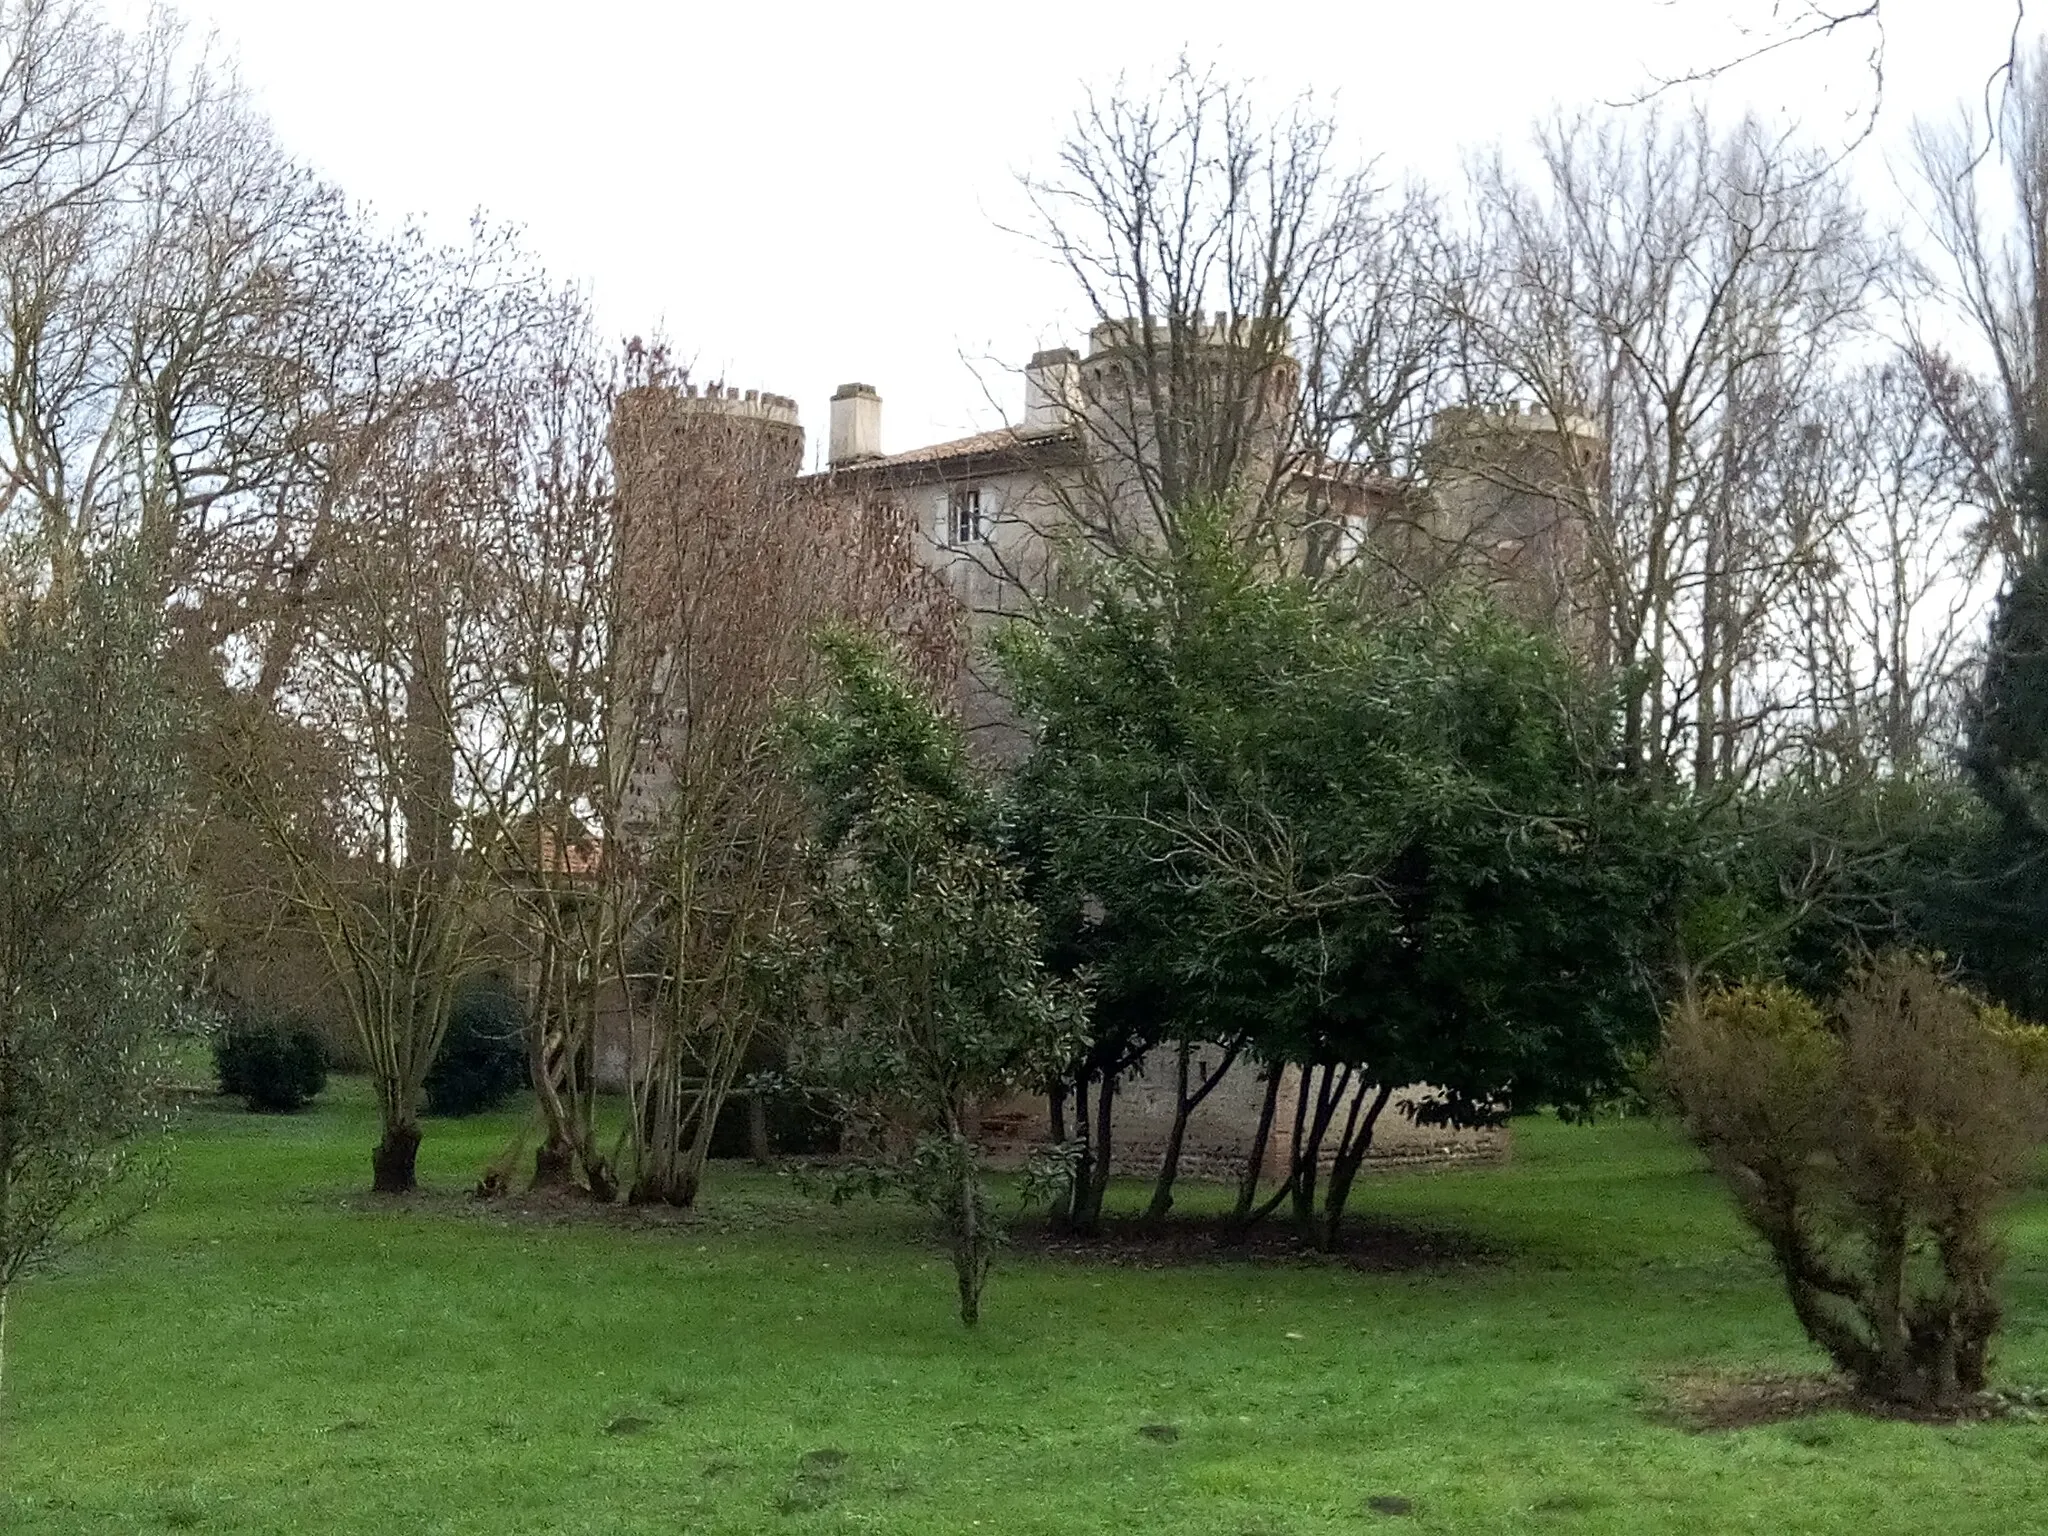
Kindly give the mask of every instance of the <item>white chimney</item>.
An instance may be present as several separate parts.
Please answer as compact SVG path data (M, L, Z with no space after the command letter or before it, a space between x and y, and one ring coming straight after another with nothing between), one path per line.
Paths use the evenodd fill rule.
M1080 403L1079 386L1079 357L1073 349L1063 347L1035 353L1025 368L1025 407L1021 431L1027 435L1041 435L1066 429L1071 426Z
M881 456L881 402L877 391L870 384L848 383L838 387L830 403L828 461L830 467L836 468Z

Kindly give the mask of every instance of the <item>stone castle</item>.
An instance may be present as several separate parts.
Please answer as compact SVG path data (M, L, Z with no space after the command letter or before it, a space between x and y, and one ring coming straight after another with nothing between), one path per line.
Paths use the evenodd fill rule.
M756 464L815 493L857 495L906 519L920 559L947 582L977 636L1056 591L1058 552L1066 541L1143 537L1152 468L1145 462L1159 397L1144 388L1140 340L1129 323L1104 323L1090 331L1087 350L1060 348L1036 352L1022 370L1021 410L1012 426L895 452L885 447L881 393L867 382L840 385L829 402L826 467L804 475L804 432L796 403L780 395L712 386L622 402L622 411L664 409L748 441ZM1298 381L1281 347L1265 377L1222 378L1214 392L1225 404L1248 482L1279 511L1288 556L1306 569L1363 559L1416 569L1460 568L1504 592L1512 606L1575 630L1581 623L1586 540L1582 516L1601 457L1598 434L1579 420L1557 420L1532 409L1461 407L1438 414L1413 477L1395 477L1279 452L1282 422ZM1156 1159L1174 1112L1177 1064L1166 1050L1122 1088L1116 1118L1117 1164L1137 1172ZM1190 1123L1187 1156L1191 1170L1241 1159L1264 1095L1249 1068L1235 1067ZM1028 747L992 680L970 659L958 701L981 757L1010 762ZM1375 1160L1498 1155L1503 1133L1425 1130L1393 1114L1382 1120ZM1245 351L1241 329L1220 315L1195 332L1221 374ZM990 1131L1028 1141L1043 1122L1043 1107L1004 1106L991 1112Z
M1086 352L1064 347L1036 352L1022 369L1021 409L1011 425L945 442L891 451L884 444L882 397L870 383L844 383L829 401L826 467L802 475L805 437L796 403L784 396L715 386L672 395L669 406L757 437L761 459L818 492L841 490L893 506L908 523L921 559L947 580L977 635L1057 591L1057 552L1065 538L1146 537L1147 453L1158 406L1140 378L1147 365L1131 322L1106 322L1091 329ZM1521 407L1459 407L1439 412L1414 476L1394 477L1279 449L1298 376L1282 346L1262 374L1223 379L1197 408L1232 420L1248 493L1268 499L1287 524L1291 559L1305 570L1361 559L1420 573L1455 566L1500 590L1525 615L1550 620L1587 641L1585 520L1575 510L1591 504L1602 453L1592 426ZM1024 749L990 679L971 660L959 702L981 754L1000 763ZM1195 331L1222 374L1248 352L1242 327L1219 315Z

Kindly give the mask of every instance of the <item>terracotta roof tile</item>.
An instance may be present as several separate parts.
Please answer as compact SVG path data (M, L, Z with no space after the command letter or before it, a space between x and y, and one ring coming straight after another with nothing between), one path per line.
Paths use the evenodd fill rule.
M862 467L890 467L940 461L1001 451L1018 445L1021 437L1014 429L1002 428L911 450L866 462Z
M1070 432L1026 433L1006 427L884 456L837 466L837 473L864 473L939 464L1034 448L1069 446L1074 441Z

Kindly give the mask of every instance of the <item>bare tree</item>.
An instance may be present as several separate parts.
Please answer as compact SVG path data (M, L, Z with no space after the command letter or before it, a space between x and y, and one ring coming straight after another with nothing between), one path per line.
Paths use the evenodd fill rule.
M1361 201L1342 254L1297 311L1295 349L1304 373L1300 409L1306 468L1409 477L1422 471L1421 454L1439 412L1464 398L1459 310L1453 299L1470 281L1471 250L1433 192L1418 184L1391 203L1377 193Z
M659 350L643 351L617 414L620 621L609 642L607 774L618 798L618 822L606 829L605 858L634 858L642 891L632 925L615 928L631 1011L632 1199L691 1205L698 1195L714 1125L760 1025L753 960L792 917L801 881L802 803L771 742L778 707L804 694L815 680L814 633L827 622L899 634L928 676L950 682L959 664L953 601L916 560L906 524L892 504L798 480L801 441L786 403L693 385L668 369Z
M1520 397L1561 446L1544 460L1557 472L1539 491L1564 503L1580 522L1584 632L1615 675L1627 679L1628 745L1640 761L1687 770L1700 786L1745 774L1782 702L1755 686L1766 622L1828 532L1828 506L1811 498L1803 426L1864 316L1881 259L1855 206L1825 164L1748 121L1725 135L1697 115L1672 123L1657 119L1560 121L1540 133L1533 185L1497 153L1474 169L1484 266L1461 297L1474 398Z
M1060 152L1057 173L1024 183L1037 215L1036 236L1074 280L1094 317L1090 355L1064 401L1072 430L1087 448L1060 500L1085 537L1103 547L1133 554L1176 546L1180 518L1191 505L1218 504L1235 510L1244 537L1280 548L1287 540L1279 510L1320 448L1305 407L1302 349L1313 355L1307 378L1359 400L1366 377L1354 367L1369 341L1334 315L1338 299L1372 254L1399 257L1402 240L1365 173L1342 170L1333 159L1333 125L1304 100L1279 119L1261 117L1247 92L1182 63L1157 91L1144 95L1123 87L1087 100ZM1354 406L1353 435L1364 440L1372 431Z
M1769 617L1764 652L1776 659L1777 676L1764 679L1788 701L1781 725L1806 748L1851 766L1896 772L1937 765L1942 747L1956 739L1961 684L1990 599L1990 585L1972 532L1982 512L1970 494L1974 472L1909 363L1896 361L1866 368L1845 378L1804 429L1819 491L1834 507L1816 558L1800 565L1789 599Z
M613 641L628 607L619 565L620 531L611 454L617 367L595 342L581 305L565 294L499 391L509 491L485 514L470 599L483 605L496 661L482 675L476 726L458 738L465 798L478 842L502 887L504 937L519 963L529 1017L529 1072L542 1129L532 1177L536 1186L580 1185L601 1200L616 1195L615 1159L601 1147L597 1125L599 1022L606 1004L623 986L616 967L638 898L640 868L629 840L619 835L632 776L633 742L611 743L607 727L632 712L612 708L615 691L631 685Z
M1984 546L2009 563L2024 557L2027 524L2015 505L2023 467L2048 451L2048 206L2048 44L2018 58L1996 115L1989 153L1973 117L1962 111L1945 124L1916 124L1915 141L1920 176L1926 192L1924 230L1932 258L1920 268L1921 284L1902 303L1908 350L1931 404L1968 472L1968 493L1987 512L1980 534ZM1966 337L1960 356L1953 344Z
M544 281L490 238L418 265L419 282L402 299L414 326L382 359L410 382L392 394L404 409L368 413L328 489L318 580L273 620L292 642L268 647L254 686L240 693L218 761L223 786L284 862L286 891L320 939L377 1090L384 1134L373 1159L374 1187L385 1193L411 1189L419 1135L417 1098L445 1030L451 992L478 957L495 888L463 775L465 741L486 728L501 644L480 551L503 503L513 496L516 455L502 393L555 303Z

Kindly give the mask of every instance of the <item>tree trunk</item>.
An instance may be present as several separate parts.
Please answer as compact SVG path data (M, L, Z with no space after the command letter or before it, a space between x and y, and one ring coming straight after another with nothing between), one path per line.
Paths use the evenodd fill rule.
M417 1122L403 1121L386 1125L382 1139L373 1152L373 1192L380 1194L407 1194L416 1189L416 1160L421 1134Z
M628 1192L627 1203L634 1205L665 1205L680 1209L691 1209L700 1191L701 1181L697 1170L685 1162L678 1162L666 1168L651 1169L636 1177Z
M572 1186L575 1182L576 1151L559 1131L550 1126L549 1132L536 1149L533 1174L530 1188L537 1190L558 1189Z
M960 1315L963 1324L971 1328L978 1325L982 1292L987 1268L987 1235L981 1228L977 1182L971 1161L972 1153L968 1150L956 1196L954 1256Z
M977 1327L979 1320L979 1302L983 1279L977 1271L978 1259L972 1248L970 1238L956 1241L955 1262L960 1317L964 1325L970 1328Z
M1872 1282L1865 1311L1870 1322L1875 1349L1883 1379L1878 1388L1884 1396L1904 1395L1911 1368L1911 1346L1906 1319L1905 1296L1909 1247L1904 1214L1893 1211L1882 1221L1872 1251Z
M527 1032L527 1060L529 1081L544 1130L536 1149L530 1190L558 1189L574 1183L576 1154L568 1106L560 1090L561 1066L570 1049L565 1011L558 1013L558 947L551 934L545 936L540 957L535 961L531 991L537 1001Z
M1347 1065L1340 1071L1335 1063L1325 1064L1313 1097L1313 1110L1305 1130L1298 1109L1294 1140L1295 1158L1292 1181L1292 1199L1295 1222L1305 1236L1315 1238L1315 1196L1320 1174L1320 1151L1336 1109L1350 1085L1353 1070ZM1309 1074L1305 1073L1300 1107L1309 1105L1308 1084Z
M1056 1148L1064 1147L1068 1140L1066 1117L1067 1089L1065 1083L1056 1083L1048 1093L1048 1124L1051 1143ZM1075 1185L1070 1180L1053 1196L1048 1214L1049 1221L1055 1227L1063 1228L1070 1225ZM1078 1165L1074 1173L1078 1178Z
M1313 1100L1316 1071L1315 1065L1304 1063L1299 1068L1300 1075L1289 1146L1288 1174L1281 1195L1293 1193L1298 1211L1300 1198L1297 1192L1303 1162L1304 1146L1310 1121L1310 1107ZM1266 1209L1277 1208L1280 1195L1276 1196ZM1263 1209L1258 1215L1262 1216L1267 1212Z
M686 1209L696 1197L682 1143L687 1118L679 1070L672 1055L665 1050L647 1066L640 1111L636 1118L637 1141L634 1174L626 1199L632 1205L667 1205Z
M1372 1144L1377 1122L1390 1099L1392 1091L1391 1085L1382 1085L1374 1095L1370 1109L1360 1118L1359 1106L1364 1100L1365 1085L1361 1084L1359 1095L1355 1100L1334 1160L1326 1193L1320 1246L1326 1251L1337 1251L1348 1197Z
M529 1077L542 1125L542 1139L536 1151L531 1189L561 1189L586 1184L592 1196L607 1202L616 1195L616 1185L596 1148L593 1122L594 1100L590 1090L590 1044L583 1024L565 1003L557 1015L542 1014L533 1024L528 1055Z
M715 1057L705 1064L704 1075L693 1094L671 1064L662 1092L663 1115L656 1126L654 1172L646 1203L664 1203L682 1209L693 1209L706 1175L713 1132L744 1058L752 1032L746 1029L720 1038Z
M960 1319L970 1329L979 1323L980 1299L988 1272L995 1235L988 1222L980 1179L979 1152L967 1128L968 1118L961 1103L954 1102L945 1110L944 1127L949 1172L947 1186L933 1191L930 1197L948 1237L956 1279Z
M1067 1190L1055 1211L1058 1224L1070 1231L1081 1231L1086 1202L1086 1190L1093 1185L1093 1151L1088 1078L1084 1069L1074 1080L1073 1103L1078 1145Z
M1240 1227L1249 1224L1270 1141L1284 1074L1281 1066L1276 1063L1266 1067L1266 1089L1245 1170L1240 1180L1232 1222Z
M1304 1073L1304 1092L1297 1105L1297 1117L1293 1135L1293 1163L1290 1180L1291 1204L1295 1225L1306 1233L1313 1216L1315 1196L1320 1170L1320 1143L1323 1130L1321 1108L1334 1068L1326 1065L1321 1072L1322 1081L1311 1089L1317 1075L1312 1068Z
M750 1156L757 1166L766 1167L771 1163L771 1147L766 1102L759 1092L749 1094L747 1101L747 1124Z
M1117 1074L1112 1071L1104 1074L1095 1097L1090 1159L1085 1180L1078 1191L1073 1224L1076 1230L1090 1236L1099 1235L1107 1188L1112 1175L1113 1112L1117 1088Z
M1176 1110L1145 1218L1148 1223L1160 1223L1170 1212L1173 1202L1173 1189L1184 1144L1185 1132L1195 1104L1189 1093L1189 1077L1192 1042L1183 1038L1177 1049Z
M1184 1147L1187 1128L1193 1114L1222 1081L1234 1064L1245 1043L1241 1037L1223 1046L1217 1066L1211 1071L1203 1071L1190 1091L1190 1067L1195 1041L1183 1039L1178 1048L1176 1112L1146 1215L1147 1222L1162 1221L1172 1208L1173 1192Z
M1995 1244L1974 1221L1945 1233L1940 1242L1942 1267L1949 1286L1956 1341L1954 1352L1957 1386L1965 1393L1982 1392L1987 1385L1988 1348L2003 1316L1991 1278L1996 1269Z

